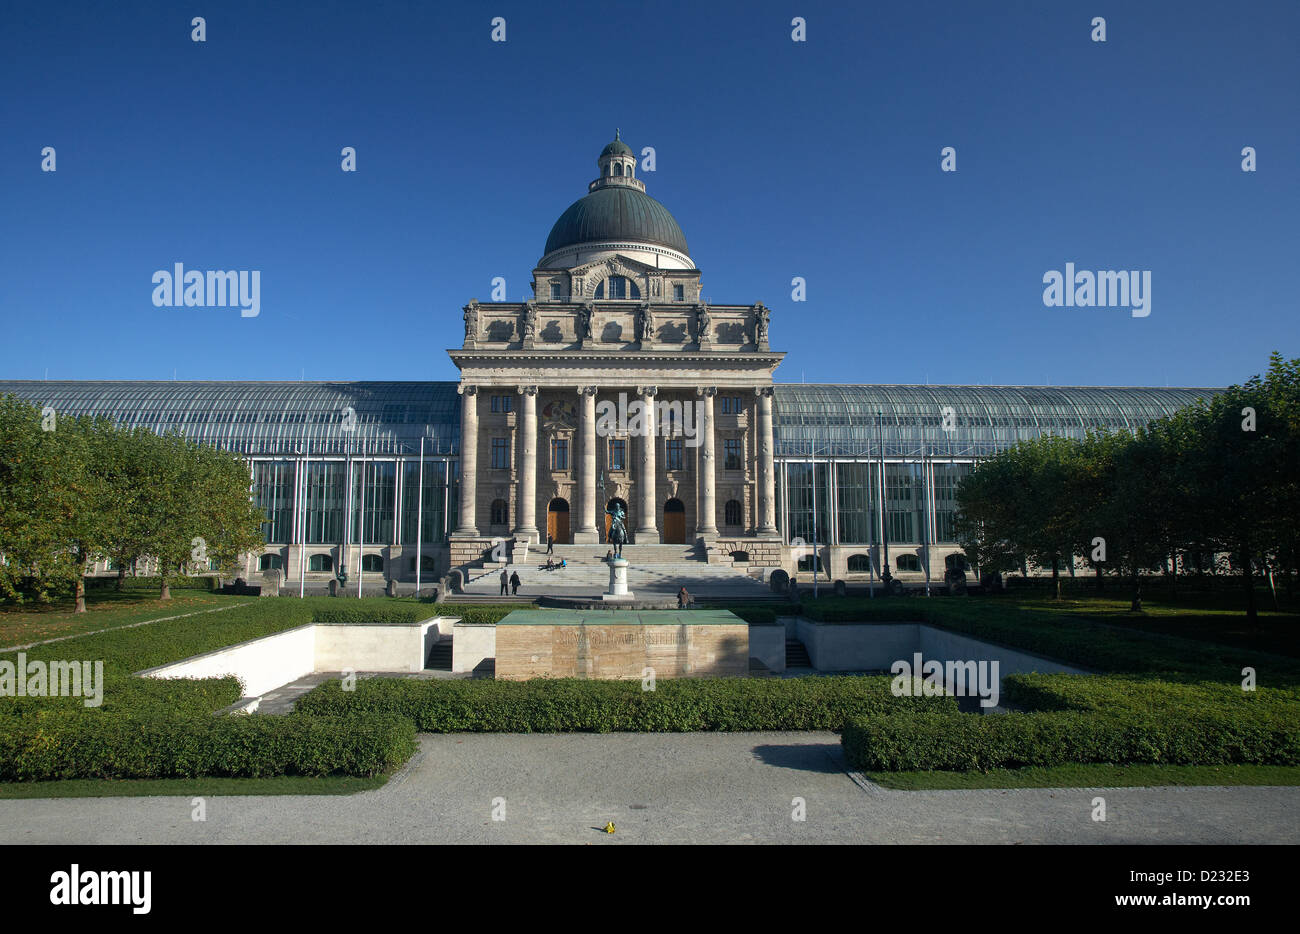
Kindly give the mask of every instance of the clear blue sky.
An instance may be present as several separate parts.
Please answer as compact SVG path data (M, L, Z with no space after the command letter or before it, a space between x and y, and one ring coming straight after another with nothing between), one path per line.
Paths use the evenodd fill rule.
M1225 385L1263 369L1270 349L1300 356L1296 281L1300 234L1300 4L1175 2L643 3L432 2L318 3L64 3L3 1L0 32L0 378L319 379L455 379L446 349L461 341L461 306L504 275L510 300L521 300L552 223L596 175L595 157L618 125L633 148L656 147L658 170L641 176L682 225L713 303L768 303L781 381ZM151 275L179 261L192 269L260 269L262 313L249 319L230 309L153 307ZM1081 269L1151 269L1152 314L1139 320L1123 309L1044 307L1042 275L1069 262ZM957 148L958 172L939 172L941 147ZM190 41L191 16L207 17L207 42ZM491 16L507 18L507 42L490 42ZM342 147L356 147L359 172L340 171ZM807 279L808 303L791 302L791 277ZM806 17L808 42L790 41L792 16ZM1107 17L1107 42L1089 41L1094 15ZM1240 171L1242 147L1256 147L1259 171ZM56 147L57 173L40 172L42 147Z

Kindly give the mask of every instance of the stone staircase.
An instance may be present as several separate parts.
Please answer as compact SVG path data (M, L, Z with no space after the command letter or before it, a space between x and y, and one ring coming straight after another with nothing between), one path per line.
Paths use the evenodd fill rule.
M672 596L684 585L696 600L709 597L761 601L776 598L758 574L751 574L746 566L705 561L699 549L693 545L628 545L623 548L623 557L629 562L628 587L637 595ZM550 559L558 563L562 558L568 566L547 571L544 566L547 559L545 546L529 548L525 562L516 563L517 551L509 563L489 561L470 569L463 594L450 594L447 600L499 598L500 572L518 573L521 579L520 598L531 600L540 596L593 596L605 592L609 582L609 569L605 559L610 550L608 545L565 545L556 545Z

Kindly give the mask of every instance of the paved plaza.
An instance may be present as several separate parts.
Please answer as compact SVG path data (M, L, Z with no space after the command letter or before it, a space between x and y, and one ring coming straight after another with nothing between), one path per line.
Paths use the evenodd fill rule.
M192 822L190 797L0 800L0 826L7 842L82 844L347 843L562 843L585 844L658 843L1294 843L1300 841L1300 787L1062 789L912 792L885 790L846 771L836 734L818 733L758 733L505 735L501 734L421 735L418 755L381 790L341 796L209 797L206 822ZM1099 794L1107 800L1108 821L1092 821L1093 800ZM792 820L795 797L806 803L806 821ZM617 826L613 836L600 831L609 820Z

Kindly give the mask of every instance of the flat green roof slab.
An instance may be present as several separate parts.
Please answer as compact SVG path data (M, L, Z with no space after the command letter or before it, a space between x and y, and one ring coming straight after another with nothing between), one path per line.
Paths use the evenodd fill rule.
M650 626L745 625L744 621L728 610L710 609L680 611L662 610L624 611L608 610L525 609L513 611L498 622L497 626L516 626L543 625L556 626L611 625Z

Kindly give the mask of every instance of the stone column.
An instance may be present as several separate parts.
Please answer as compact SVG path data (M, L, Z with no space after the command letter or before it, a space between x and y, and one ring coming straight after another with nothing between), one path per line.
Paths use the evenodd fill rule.
M479 534L476 523L477 490L476 486L478 433L477 386L462 384L457 388L462 396L462 420L460 446L460 483L459 522L456 535L475 536Z
M578 526L573 539L575 544L595 544L599 542L599 533L596 523L596 492L597 470L596 419L595 415L597 386L583 386L579 388L581 406L580 423L580 437L581 451L578 463L579 476L578 497Z
M758 534L763 535L774 535L778 532L775 521L775 481L774 458L773 405L774 388L769 386L756 389L758 400L758 471L759 475L758 496Z
M638 387L638 395L643 405L645 428L640 441L640 472L638 480L640 487L640 522L635 534L637 544L658 544L660 539L656 524L656 448L658 427L655 423L655 399L657 387Z
M516 537L535 543L539 541L536 519L537 433L536 401L538 386L518 386L520 398L517 484L518 488L516 518L514 533Z
M700 421L701 442L698 459L697 535L706 538L717 538L715 494L715 446L714 397L717 391L716 387L697 388L697 394L702 397L703 411Z

